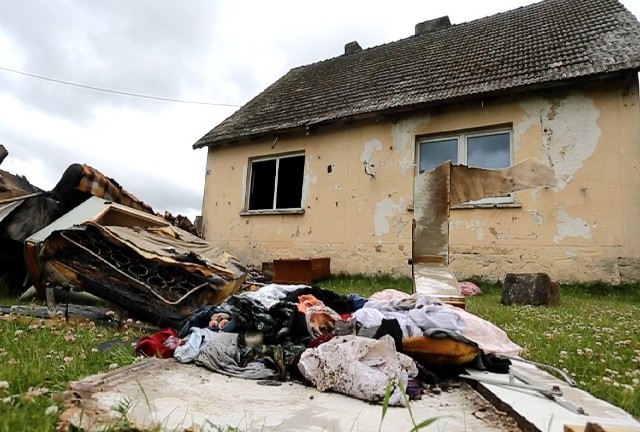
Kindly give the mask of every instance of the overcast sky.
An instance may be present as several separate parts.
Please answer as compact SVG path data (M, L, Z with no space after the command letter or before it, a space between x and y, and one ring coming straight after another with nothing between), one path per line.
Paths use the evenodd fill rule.
M305 1L123 0L62 0L56 1L0 0L0 141L10 152L0 169L26 176L32 184L49 191L71 163L86 163L118 181L124 187L160 212L167 210L193 217L201 212L206 149L192 150L192 144L232 113L237 107L180 103L139 98L76 87L27 76L6 69L94 87L165 98L241 106L293 67L341 55L347 42L356 40L365 48L411 36L416 23L448 14L453 25L533 3L525 0L372 1ZM638 18L640 14L640 0L621 0Z

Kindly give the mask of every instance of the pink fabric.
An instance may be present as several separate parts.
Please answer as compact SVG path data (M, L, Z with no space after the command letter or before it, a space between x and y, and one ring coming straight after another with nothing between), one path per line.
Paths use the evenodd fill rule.
M474 283L465 281L466 282L463 282L459 283L459 288L462 295L466 297L470 297L476 295L481 295L482 293L480 288L475 284Z
M449 305L443 305L443 307L451 308L466 322L466 327L462 334L464 336L470 340L477 343L479 347L486 354L495 353L513 357L519 355L523 348L512 342L506 333L496 325L475 315L460 308Z
M381 291L376 292L369 297L369 300L384 300L388 301L392 300L409 298L407 297L411 296L407 293L394 289L388 288L390 289L385 289Z

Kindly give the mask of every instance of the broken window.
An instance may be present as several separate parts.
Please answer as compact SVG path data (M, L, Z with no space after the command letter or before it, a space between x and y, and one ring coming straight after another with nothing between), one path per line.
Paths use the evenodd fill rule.
M249 183L248 210L264 210L297 209L301 208L302 190L304 167L304 155L298 154L294 155L287 155L265 159L256 159L251 162L251 169Z
M505 168L511 165L512 157L511 131L507 129L475 131L448 134L444 136L430 137L418 140L417 156L419 173L431 170L450 159L452 163L475 167L493 169ZM473 203L501 203L514 201L512 195L484 199Z

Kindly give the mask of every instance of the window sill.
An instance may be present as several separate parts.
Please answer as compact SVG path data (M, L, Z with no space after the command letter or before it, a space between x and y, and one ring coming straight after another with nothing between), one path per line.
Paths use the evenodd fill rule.
M466 209L481 209L504 208L522 208L522 203L513 201L515 202L490 203L468 203L460 204L453 206L451 206L451 210Z
M298 208L294 209L276 209L254 210L244 210L240 212L240 216L247 216L270 215L295 215L304 214L305 210L302 208Z

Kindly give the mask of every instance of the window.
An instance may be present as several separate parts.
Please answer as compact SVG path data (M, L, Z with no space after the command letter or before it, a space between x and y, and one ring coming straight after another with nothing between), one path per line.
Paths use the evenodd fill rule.
M421 139L418 143L418 168L420 173L431 170L449 159L452 163L476 167L494 169L504 168L510 166L512 158L511 151L511 130L501 130L466 132L438 137ZM474 202L475 204L496 203L508 203L513 201L512 195L501 197L489 198Z
M296 209L301 208L302 190L304 167L304 155L298 154L294 155L285 155L277 157L256 159L251 161L251 167L249 176L248 211Z

